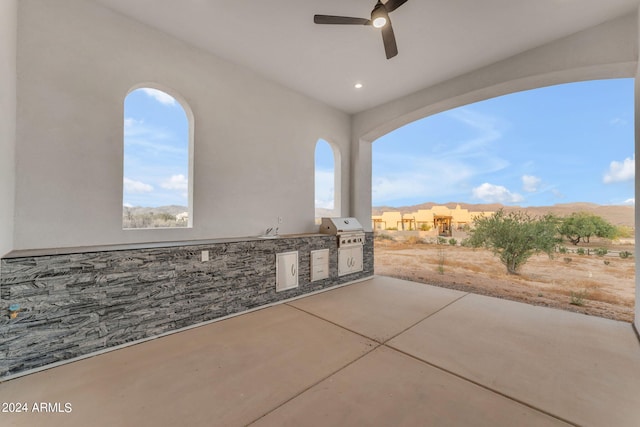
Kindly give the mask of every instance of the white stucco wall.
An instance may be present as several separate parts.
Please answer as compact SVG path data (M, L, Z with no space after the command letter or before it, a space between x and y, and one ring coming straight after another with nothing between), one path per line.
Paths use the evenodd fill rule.
M103 8L77 0L21 0L18 23L18 103L15 249L27 249L201 239L255 235L274 225L278 216L283 217L280 233L314 232L314 153L318 138L330 140L340 148L346 172L349 166L350 116L273 83L243 68L233 65L155 30ZM142 82L154 82L173 89L188 102L195 119L193 229L122 231L122 208L123 100L128 90ZM342 177L342 195L348 197L349 181L346 173Z
M13 249L14 222L15 148L16 120L16 59L17 27L17 0L2 0L0 4L0 257Z
M410 122L463 105L506 94L555 84L594 79L626 77L634 77L636 73L638 52L638 18L635 12L551 43L528 51L494 64L358 114L353 117L352 140L351 212L364 225L371 228L371 143L380 137Z
M635 91L635 152L637 152L640 142L640 62L636 70ZM640 258L636 250L635 265L636 276L635 274L636 289L635 310L634 323L637 333L640 334L640 276L638 273L640 270ZM635 200L637 201L640 195L640 166L638 162L635 162ZM640 209L638 209L636 203L635 216L635 241L640 243L640 231L637 226L640 224ZM640 28L637 36L637 40L640 40ZM640 9L638 12L638 19L640 22Z

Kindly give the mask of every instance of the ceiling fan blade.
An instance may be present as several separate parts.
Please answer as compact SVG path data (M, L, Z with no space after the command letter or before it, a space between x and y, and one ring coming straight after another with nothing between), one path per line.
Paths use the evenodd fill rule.
M388 20L387 25L384 26L381 31L386 55L387 59L390 59L398 54L398 50L394 33L390 20Z
M408 0L388 0L384 5L388 13L389 13L395 10L406 2Z
M364 18L359 18L339 16L323 15L314 15L314 23L319 24L328 24L351 25L371 25L371 20Z

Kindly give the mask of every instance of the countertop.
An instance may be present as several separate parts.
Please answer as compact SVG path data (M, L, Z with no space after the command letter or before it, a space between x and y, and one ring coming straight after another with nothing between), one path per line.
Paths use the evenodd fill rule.
M336 236L317 233L301 233L297 234L278 235L276 238L266 238L258 236L247 236L196 240L138 243L117 244L89 246L69 247L14 250L1 258L17 258L39 256L62 255L80 253L101 252L127 250L147 249L164 248L186 246L196 246L238 242L257 241L266 241L278 239L291 239L309 237L318 237L322 236L331 238Z

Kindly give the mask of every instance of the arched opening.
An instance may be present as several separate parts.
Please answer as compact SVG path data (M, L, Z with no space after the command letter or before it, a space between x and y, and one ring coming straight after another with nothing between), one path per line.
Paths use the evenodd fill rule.
M192 213L192 187L193 117L185 103L166 91L145 85L131 90L124 99L123 176L123 229L139 229L181 227L191 227L193 222Z
M339 149L334 145L320 138L316 143L315 152L314 186L315 218L318 225L321 217L341 216L340 201L340 170L341 166Z
M376 274L388 272L402 277L515 299L535 304L548 305L628 321L632 320L635 301L635 224L634 79L612 79L558 85L505 95L439 113L406 125L376 140L372 147L372 226L380 243L380 237L397 239L413 245L411 263L403 272L397 267L402 261L387 247L376 245ZM574 245L566 234L555 247L552 260L545 255L535 255L527 261L517 275L510 275L491 251L481 251L461 246L474 226L474 216L489 216L501 209L507 212L522 211L537 217L549 213L561 219L586 214L602 218L615 228L615 235L585 237Z

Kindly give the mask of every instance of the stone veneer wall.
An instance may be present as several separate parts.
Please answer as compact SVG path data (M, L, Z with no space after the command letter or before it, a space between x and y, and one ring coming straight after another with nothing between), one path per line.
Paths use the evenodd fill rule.
M340 277L337 273L337 245L335 236L316 235L193 245L89 252L67 254L5 258L0 261L0 377L18 373L185 327L373 275L373 234L367 233L364 251L364 271ZM299 251L299 288L275 293L276 253ZM310 250L330 248L330 278L310 283ZM9 319L8 306L15 303L20 304L22 310L16 319ZM200 261L201 250L209 250L209 262Z

